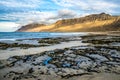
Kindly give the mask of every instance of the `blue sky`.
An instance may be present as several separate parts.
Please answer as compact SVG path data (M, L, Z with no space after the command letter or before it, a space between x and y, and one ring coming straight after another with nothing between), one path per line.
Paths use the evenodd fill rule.
M50 24L56 22L56 21L61 19L72 18L79 17L95 13L99 13L103 12L108 13L112 15L120 15L120 5L119 7L120 0L0 0L0 32L7 31L14 31L20 27L20 26L25 25L31 23L37 22L38 23Z

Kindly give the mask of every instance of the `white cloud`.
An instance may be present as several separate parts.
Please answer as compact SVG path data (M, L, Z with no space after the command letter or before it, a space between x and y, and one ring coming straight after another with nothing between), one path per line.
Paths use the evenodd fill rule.
M8 32L15 31L19 25L20 24L17 24L13 22L0 22L0 32L5 31L3 32Z
M76 16L77 15L75 11L67 9L61 9L63 10L59 10L58 13L58 17L63 18L72 18Z
M0 0L0 5L2 5L8 7L23 7L30 8L34 8L38 6L42 3L42 0Z
M74 5L70 2L73 0L52 0L52 1L61 6L68 7L70 7Z
M41 23L51 23L51 18L56 18L57 14L56 14L52 12L46 12L34 11L31 11L27 12L17 12L6 14L5 15L0 17L0 19L5 21L6 20L12 20L21 25L26 25L27 24L36 22Z
M74 11L66 9L61 9L63 10L60 10L56 12L44 12L36 11L22 12L16 12L3 15L5 16L0 17L1 20L11 20L16 21L16 23L23 25L25 25L31 23L38 22L36 23L48 24L53 23L58 20L60 19L73 18L77 15Z
M107 2L104 0L53 0L57 5L65 7L74 9L83 10L83 11L86 10L90 11L88 10L95 11L100 11L105 12L103 11L107 12L111 12L115 10L113 9L119 6L119 5L113 3Z

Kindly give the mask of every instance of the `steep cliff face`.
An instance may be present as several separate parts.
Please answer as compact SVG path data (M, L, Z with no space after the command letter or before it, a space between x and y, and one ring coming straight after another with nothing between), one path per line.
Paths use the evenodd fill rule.
M19 31L34 32L46 31L49 32L47 31L52 32L72 32L87 31L120 31L120 17L118 16L112 16L108 14L102 13L100 14L94 14L79 18L71 19L60 20L55 23L51 25L46 26L44 25L33 25L31 24L23 27L18 30Z
M94 14L83 17L80 18L70 19L63 20L57 21L55 25L57 26L61 26L72 25L82 23L94 21L98 20L99 21L108 20L113 18L111 15L103 13L99 14Z

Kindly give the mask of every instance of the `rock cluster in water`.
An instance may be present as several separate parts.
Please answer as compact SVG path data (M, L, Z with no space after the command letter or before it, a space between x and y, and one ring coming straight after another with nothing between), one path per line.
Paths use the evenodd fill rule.
M48 46L56 44L60 44L62 42L72 41L68 38L63 38L57 37L55 38L50 38L36 39L22 39L14 41L0 41L0 51L1 49L5 50L9 48L20 48L25 49L33 47L39 47Z

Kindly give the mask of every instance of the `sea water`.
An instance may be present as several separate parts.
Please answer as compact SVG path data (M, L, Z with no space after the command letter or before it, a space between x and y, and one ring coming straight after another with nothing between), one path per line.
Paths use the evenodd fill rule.
M10 40L23 39L27 39L40 38L46 38L59 37L72 36L81 36L86 34L87 33L78 32L80 33L75 32L77 33L62 33L48 32L0 32L0 40Z

